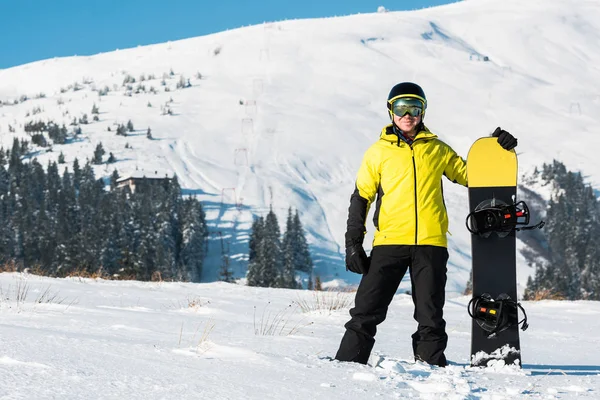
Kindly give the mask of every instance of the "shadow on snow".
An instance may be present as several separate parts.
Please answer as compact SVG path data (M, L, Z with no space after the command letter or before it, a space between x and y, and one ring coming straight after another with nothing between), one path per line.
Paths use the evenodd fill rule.
M546 365L524 364L522 369L531 371L531 376L550 375L584 376L591 376L600 375L600 366L586 365Z

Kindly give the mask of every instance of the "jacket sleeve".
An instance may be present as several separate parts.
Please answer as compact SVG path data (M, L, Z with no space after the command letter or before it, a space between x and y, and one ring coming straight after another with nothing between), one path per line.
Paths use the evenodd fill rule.
M357 174L355 189L350 198L350 205L348 211L347 228L345 236L345 241L346 247L356 243L362 244L366 230L365 226L366 220L370 205L374 201L380 182L380 161L376 151L371 147L364 155L361 165Z
M448 151L446 167L444 171L444 175L450 180L463 186L467 186L467 174L466 161L461 157L452 149L448 146Z

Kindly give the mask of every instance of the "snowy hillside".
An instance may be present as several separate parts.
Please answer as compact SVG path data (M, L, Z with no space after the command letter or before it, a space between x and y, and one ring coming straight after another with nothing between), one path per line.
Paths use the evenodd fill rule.
M277 399L442 399L598 399L600 389L600 354L597 350L600 339L600 304L596 302L545 302L525 303L531 326L522 336L523 370L498 364L484 369L468 367L471 323L466 311L467 298L461 296L449 301L445 308L449 339L447 355L452 365L442 369L413 362L410 335L417 325L410 317L413 308L410 295L397 295L379 332L370 366L327 360L337 351L353 294L255 288L218 282L201 284L107 281L72 278L56 279L4 272L0 277L0 314L2 318L2 334L0 338L0 397L7 399Z
M518 137L521 174L557 157L571 169L582 170L591 184L600 187L598 158L600 110L600 4L594 0L471 0L421 11L368 14L337 18L276 22L196 38L84 57L51 59L0 71L0 146L10 147L13 136L25 137L24 122L42 119L66 124L90 111L95 103L100 110L99 121L82 126L82 135L71 143L40 150L36 155L43 165L63 152L67 160L90 158L99 141L118 161L114 164L97 167L97 173L107 177L115 167L122 176L139 173L162 176L176 174L188 194L197 194L206 208L212 238L203 281L215 281L221 252L221 237L228 243L235 275L241 277L245 275L248 232L253 216L265 214L271 203L283 222L288 207L298 208L307 233L318 275L329 284L357 282L359 277L345 272L342 251L347 206L362 155L388 121L384 103L390 87L399 81L412 80L422 84L430 101L425 121L428 127L465 157L473 140L489 134L498 124ZM448 290L451 297L463 291L470 269L470 237L463 224L468 204L466 190L446 181L444 188L450 216L450 254ZM136 130L129 137L115 136L116 125L132 121ZM531 272L520 258L520 285ZM154 140L145 138L149 126Z

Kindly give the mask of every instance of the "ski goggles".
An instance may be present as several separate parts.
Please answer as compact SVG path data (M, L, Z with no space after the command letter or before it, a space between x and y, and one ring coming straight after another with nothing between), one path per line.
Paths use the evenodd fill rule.
M404 117L407 113L413 117L417 117L423 114L423 108L424 103L420 99L407 97L399 97L401 98L391 99L388 103L390 110L393 114L399 117Z

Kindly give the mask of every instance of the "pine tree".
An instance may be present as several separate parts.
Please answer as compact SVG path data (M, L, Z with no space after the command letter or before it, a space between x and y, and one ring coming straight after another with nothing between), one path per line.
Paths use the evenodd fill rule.
M116 131L116 135L125 136L127 136L127 130L125 126L120 124L117 127Z
M56 144L65 144L67 140L68 131L64 123L61 128L57 124L50 122L47 127L48 137Z
M21 156L21 147L17 138L14 138L12 148L10 152L9 165L9 173L16 177L22 165Z
M261 216L261 218L254 218L251 228L249 243L249 264L255 259L258 249L258 245L262 239L262 229L264 225L264 220Z
M46 174L43 167L37 160L38 159L33 159L29 164L29 168L31 177L29 182L30 186L26 188L27 195L31 198L33 209L38 211L41 205L44 200L46 191Z
M90 162L87 162L81 172L81 179L79 192L77 197L79 214L80 228L80 233L77 237L76 243L72 249L76 252L76 257L79 261L79 267L84 270L91 273L97 270L99 266L102 240L101 233L97 227L101 226L99 212L101 200L104 194L104 185L102 181L96 179Z
M76 249L74 248L79 234L79 221L77 209L77 204L75 188L70 173L65 169L62 177L61 188L59 194L59 198L57 214L57 223L56 242L57 246L54 264L57 273L62 276L65 276L77 266Z
M296 266L296 252L294 247L295 243L294 242L297 236L297 233L294 228L294 220L292 214L291 208L289 208L286 224L286 230L283 237L282 246L282 272L279 278L279 287L290 288L297 288L298 286L295 278Z
M52 246L56 244L56 229L57 231L56 221L59 198L59 193L61 189L61 180L56 162L49 162L47 168L46 167L47 172L45 176L46 185L44 204L48 220L48 226L43 229L47 229L47 234L50 236L48 245ZM51 257L44 264L51 271L55 257L55 252L53 249ZM45 222L41 217L41 223Z
M117 268L116 275L129 278L135 276L135 255L137 251L137 247L138 243L135 242L135 230L137 229L134 212L131 199L131 192L127 186L121 190L115 192L116 196L115 200L120 214L114 224L116 243L118 253Z
M294 258L295 262L295 270L301 271L312 274L313 264L303 227L299 217L298 210L296 210L293 221L294 241L294 250L295 254Z
M77 158L75 158L73 162L73 170L72 183L76 191L80 190L79 189L80 184L81 180L81 170L79 162Z
M296 271L306 272L312 274L312 261L303 228L297 210L292 217L291 207L288 211L288 216L286 224L286 229L282 243L283 269L280 283L281 287L294 288L300 287L295 279L295 275Z
M168 204L167 193L163 192L157 199L161 199L158 202L154 221L154 225L156 254L156 269L160 272L163 279L174 279L181 280L185 279L177 268L176 259L176 247L173 224L175 221L172 217L171 209Z
M168 248L168 254L172 277L173 276L180 280L189 280L186 268L180 261L180 252L183 240L181 230L182 221L180 216L182 211L183 202L182 195L182 190L176 174L170 179L163 179L163 185L166 198L163 208L167 217L167 224L163 226L163 231L168 239L165 244ZM199 215L202 225L203 234L205 226L203 225L204 215L200 204L198 202Z
M4 195L0 195L0 262L4 264L13 258L12 250L13 246L12 243L10 211L8 205L8 196ZM2 174L1 171L5 170L4 165L0 165L0 175Z
M247 284L250 286L265 286L261 272L262 249L261 245L264 237L264 228L265 222L263 217L259 217L254 219L251 229L249 245L249 261L247 277Z
M118 181L120 177L118 171L115 169L111 175L110 182L110 187L111 191L116 189L118 185Z
M34 236L34 227L35 197L32 190L35 184L35 180L31 164L23 164L20 179L20 184L16 191L16 203L17 205L15 218L16 222L15 226L18 237L16 253L24 268L31 267L39 255Z
M26 140L21 140L20 143L20 151L22 155L27 155L29 151L29 142Z
M142 237L141 236L139 244L134 255L133 266L136 280L149 281L152 279L154 268L154 252L155 250L153 236L146 235Z
M592 235L594 235L593 243L590 243L586 253L585 268L582 272L581 277L583 293L583 298L587 300L600 300L600 229L596 228Z
M105 153L105 151L103 147L101 142L96 146L92 160L92 163L98 165L102 164L102 158Z
M34 239L39 253L35 263L40 265L40 266L46 273L50 272L55 255L56 248L55 227L51 219L46 210L46 201L42 200L35 224L36 228L34 232Z
M593 190L590 186L586 186L582 194L583 200L580 206L585 215L582 223L586 236L583 244L581 263L581 294L583 299L600 300L600 204L597 200Z
M207 232L204 213L200 203L195 199L189 198L183 201L182 210L181 234L182 238L181 249L181 261L188 275L188 279L193 282L200 282L202 274L203 261L204 255L204 242Z
M0 163L0 199L5 197L9 194L10 188L10 177L5 165Z
M120 231L119 226L121 223L121 208L117 205L118 193L111 191L102 194L100 198L96 220L98 222L96 234L101 242L98 251L99 261L97 269L103 273L112 276L118 272L118 264L120 252L119 245L121 238L119 237Z
M262 282L265 287L277 287L282 270L281 244L280 239L281 235L277 217L271 208L265 219L264 232L263 240L260 244L260 262Z
M152 200L153 196L150 186L145 178L136 186L135 192L131 195L130 199L132 206L134 226L133 233L133 240L136 244L133 255L133 269L136 279L147 281L151 280L155 267L156 258L155 253L157 247L154 222L154 212Z

